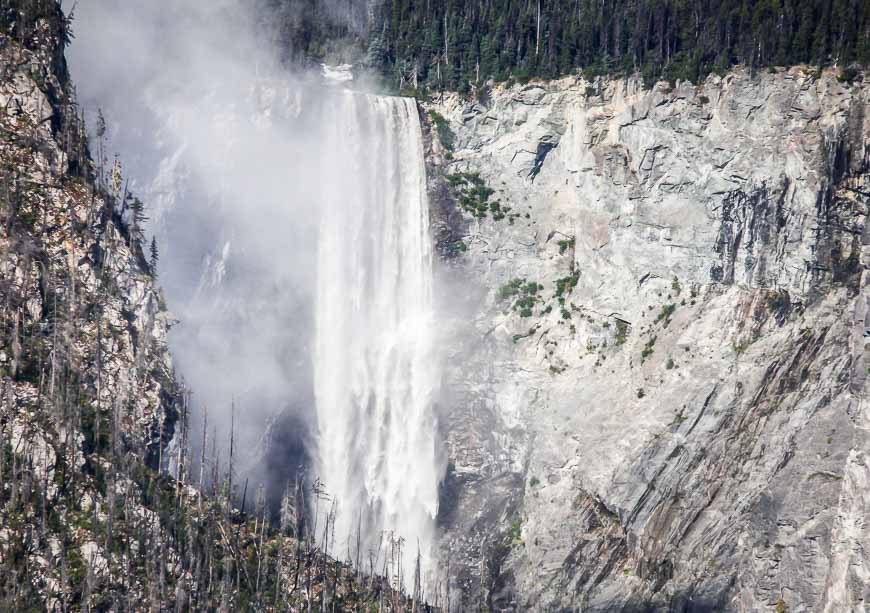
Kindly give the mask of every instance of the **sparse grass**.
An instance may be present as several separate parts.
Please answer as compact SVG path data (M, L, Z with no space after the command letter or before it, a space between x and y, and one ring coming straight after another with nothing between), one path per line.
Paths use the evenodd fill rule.
M512 523L510 527L509 536L511 544L516 546L520 546L523 544L522 537L522 518L518 516Z
M745 336L738 340L733 341L732 346L735 353L739 356L743 354L760 336L758 332L756 332L751 335Z

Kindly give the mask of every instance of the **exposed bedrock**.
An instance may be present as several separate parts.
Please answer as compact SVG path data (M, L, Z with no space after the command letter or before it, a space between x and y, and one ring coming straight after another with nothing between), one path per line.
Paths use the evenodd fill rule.
M479 284L481 297L454 350L443 422L451 463L442 496L443 546L467 605L480 600L497 609L610 611L671 610L863 611L870 593L865 337L868 308L868 87L840 83L833 74L795 68L758 74L736 71L698 85L661 83L649 91L633 80L573 80L494 88L483 105L448 96L425 107L443 115L456 138L449 155L433 132L428 165L445 176L430 178L436 220L450 239L452 271Z

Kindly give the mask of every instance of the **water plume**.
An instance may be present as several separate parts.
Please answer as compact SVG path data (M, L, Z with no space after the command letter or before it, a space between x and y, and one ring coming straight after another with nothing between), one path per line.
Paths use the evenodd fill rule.
M440 472L437 459L434 401L441 378L435 350L432 247L421 128L416 104L411 100L345 92L332 101L332 125L327 139L329 171L347 179L326 187L319 232L314 373L317 412L319 473L338 502L335 540L339 551L361 531L364 549L378 548L383 531L403 541L406 560L420 553L424 568L431 566Z
M132 187L147 202L161 254L160 275L170 309L181 319L169 338L176 364L192 390L196 409L208 405L211 436L226 444L233 410L236 444L244 453L235 483L264 481L275 506L303 462L310 478L319 477L337 506L332 553L365 560L373 548L384 561L385 536L404 541L407 576L419 549L424 568L433 567L439 480L444 469L439 461L435 400L440 383L433 302L433 264L421 126L415 101L346 91L307 74L292 74L275 59L281 55L255 27L266 19L236 0L130 3L119 0L90 0L77 8L76 36L70 59L82 103L91 110L102 107L110 125L111 149L119 151Z

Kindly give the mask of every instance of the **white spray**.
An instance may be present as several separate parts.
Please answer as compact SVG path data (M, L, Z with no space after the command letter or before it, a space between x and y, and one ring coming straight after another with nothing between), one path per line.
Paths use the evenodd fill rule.
M318 429L320 479L337 504L333 553L356 556L358 535L361 542L360 558L368 563L372 552L384 563L389 541L402 540L406 583L408 587L416 556L420 554L424 573L432 568L440 470L436 445L436 427L433 403L441 377L434 342L432 254L421 128L416 104L409 99L345 92L336 99L328 145L330 173L341 179L326 187L319 235L314 368Z
M433 399L440 381L432 330L432 259L420 123L414 101L338 91L316 85L304 75L287 75L254 26L259 17L242 0L156 0L140 3L117 0L89 0L79 5L72 65L84 106L106 110L115 147L121 152L134 190L146 197L161 252L160 276L171 309L183 320L172 335L173 355L199 406L209 407L209 424L218 427L218 441L228 441L232 400L236 398L236 442L255 453L267 425L287 414L309 425L311 366L316 402L317 474L338 506L332 553L357 560L356 534L360 530L360 561L369 568L369 550L380 548L376 573L384 570L383 530L403 539L406 576L411 576L418 545L425 565L431 568L438 486L443 467L438 460ZM269 488L283 492L297 465L267 471L260 454L244 460L255 479L265 479ZM307 355L311 303L316 324L313 355ZM193 292L205 269L215 289L209 292ZM155 207L161 195L170 207Z

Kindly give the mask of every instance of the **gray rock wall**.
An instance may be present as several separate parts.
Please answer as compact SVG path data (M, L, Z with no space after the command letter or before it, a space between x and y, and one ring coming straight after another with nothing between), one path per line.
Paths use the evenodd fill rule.
M450 153L434 137L428 154L435 200L445 235L461 237L463 248L449 258L449 273L477 286L455 345L443 423L451 461L442 504L445 549L466 607L479 600L498 610L735 610L862 611L869 596L866 365L863 333L867 315L868 109L868 87L840 83L834 75L795 68L752 75L741 69L698 86L660 84L646 91L635 80L561 81L493 88L483 103L447 96L426 106L445 117L456 138ZM456 210L445 204L444 176L478 172L505 217L490 211L481 218L463 212L462 191L453 188Z

